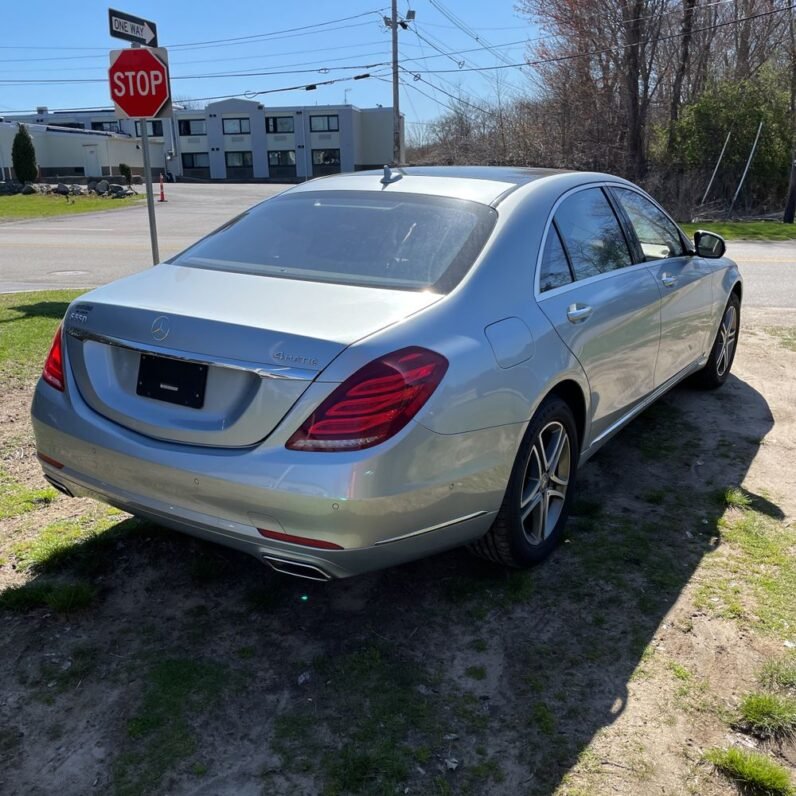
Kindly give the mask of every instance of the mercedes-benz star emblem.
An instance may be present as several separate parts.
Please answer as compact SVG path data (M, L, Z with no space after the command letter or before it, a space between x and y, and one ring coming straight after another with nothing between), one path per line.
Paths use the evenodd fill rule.
M164 341L170 332L170 325L168 317L164 316L159 316L152 322L151 331L154 339L158 341Z

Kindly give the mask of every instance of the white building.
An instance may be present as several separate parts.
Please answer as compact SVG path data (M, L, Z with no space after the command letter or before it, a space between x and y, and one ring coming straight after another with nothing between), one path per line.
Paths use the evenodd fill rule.
M326 174L379 167L392 161L392 108L360 108L349 105L270 107L248 100L230 99L213 103L199 110L174 108L174 118L147 121L151 141L155 146L152 156L153 172L166 171L178 178L209 180L263 180L292 182ZM39 108L36 114L7 116L6 120L96 132L128 137L138 143L141 122L115 119L112 109L74 112L49 112L47 108ZM76 162L68 165L79 170L81 164Z
M143 163L142 152L137 139L116 133L79 129L48 124L26 124L35 148L40 179L47 181L65 180L71 181L120 175L119 165L126 162L134 173L143 174ZM18 122L0 121L0 180L11 177L12 160L11 155L13 140L19 129ZM163 146L162 142L153 147L153 156L163 161Z

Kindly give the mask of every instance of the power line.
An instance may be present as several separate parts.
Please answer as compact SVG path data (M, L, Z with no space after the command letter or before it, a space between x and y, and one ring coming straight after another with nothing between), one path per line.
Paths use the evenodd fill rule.
M386 9L384 7L372 10L353 15L323 22L261 34L254 34L242 37L236 37L196 42L190 42L167 45L170 49L185 48L212 44L227 43L237 43L254 39L268 38L282 34L299 32L333 24L335 24L373 15L379 15Z
M683 33L670 34L672 35L661 36L626 44L573 54L540 59L518 63L503 64L494 66L478 67L457 69L425 70L414 72L414 74L441 74L459 72L480 72L493 71L510 68L519 68L560 62L612 52L619 51L642 44L671 40L683 37ZM796 3L781 8L750 15L700 28L692 29L691 34L714 30L748 21L766 17L796 8Z
M191 98L191 102L210 101L243 97L249 99L262 95L302 90L307 91L315 90L320 87L337 83L355 81L366 79L376 79L383 80L385 72L365 73L348 77L342 77L306 84L256 91L245 91L220 95ZM103 112L113 110L109 108L98 108L94 106L86 107L58 108L48 109L50 113ZM1 115L35 113L35 109L29 109L3 110Z
M227 41L223 43L207 44L186 45L169 48L176 52L186 52L194 50L233 46L237 47L260 43L266 41L272 41L295 38L341 30L370 26L372 22L364 22L347 25L341 25L333 27L326 27L321 29L283 35L269 34L257 34L258 38L247 41ZM18 58L14 59L0 59L0 62L15 63L25 63L76 60L98 60L107 56L99 55L76 55L74 56L56 56L25 59ZM107 48L101 48L107 53Z
M303 62L277 65L270 67L276 69L306 66L322 63L333 63L369 57L383 56L383 52L369 52L343 56L339 58L321 61L317 59ZM262 60L273 56L265 56L257 55L223 59L203 59L174 63L170 61L170 68L183 66L198 63L222 63L227 61L248 60ZM50 72L56 71L59 73L81 71L89 71L101 74L107 79L107 69L103 67L73 67L57 69L53 68L42 70L29 70L33 72L45 71ZM341 47L324 48L325 52L342 49L350 49L350 45ZM19 70L15 69L0 70L0 73L10 73L17 74ZM317 50L303 50L298 53L317 52ZM277 55L287 55L296 53L282 53ZM31 73L27 70L26 75Z
M489 115L495 115L492 111L478 106L453 94L423 78L419 76L415 76L411 71L401 68L405 72L413 77L416 82L422 81L434 89L454 100L457 102Z
M358 14L297 27L246 36L204 41L176 43L164 46L174 49L218 43L227 43L240 42L247 40L271 37L283 34L292 33L340 23L368 16L381 14L386 8L380 8ZM79 50L84 51L88 50L106 52L108 47L82 47L55 45L0 45L0 50L5 49L13 50L17 49L28 50Z
M462 20L449 10L438 0L430 0L431 5L435 8L467 35L478 43L485 49L492 53L496 58L506 64L510 63L509 60L484 38L467 25Z
M326 74L332 71L369 69L387 65L390 62L378 62L369 64L349 65L304 69L244 72L209 73L190 75L170 75L171 81L182 80L223 79L234 77L264 77L311 73ZM107 77L103 78L79 78L40 80L15 79L5 80L0 79L0 86L43 85L63 85L107 83Z

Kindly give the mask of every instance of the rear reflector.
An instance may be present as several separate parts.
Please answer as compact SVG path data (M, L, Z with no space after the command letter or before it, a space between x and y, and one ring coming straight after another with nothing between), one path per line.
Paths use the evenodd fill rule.
M295 536L290 534L258 528L258 532L265 538L291 543L313 548L333 550L340 550L345 549L340 545L327 541Z
M63 464L56 460L37 451L37 457L43 462L57 469L61 469L65 466Z
M60 324L57 329L47 358L43 369L42 376L43 380L56 389L60 391L64 391L64 378L62 348L62 328Z
M434 392L447 370L448 362L442 355L421 347L409 347L389 354L364 366L336 388L285 444L289 449L309 451L340 451L365 449L381 443L398 433L418 412Z

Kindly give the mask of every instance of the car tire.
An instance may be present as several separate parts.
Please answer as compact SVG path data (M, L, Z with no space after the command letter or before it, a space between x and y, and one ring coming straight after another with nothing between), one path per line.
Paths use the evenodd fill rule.
M732 292L725 308L707 363L695 376L695 383L705 389L715 389L723 385L728 378L735 356L740 328L740 315L741 303L737 294Z
M517 568L527 567L544 559L560 541L574 494L576 470L579 454L579 442L575 420L569 405L558 396L549 396L540 406L528 426L514 463L502 505L490 530L470 546L472 552L496 563Z

